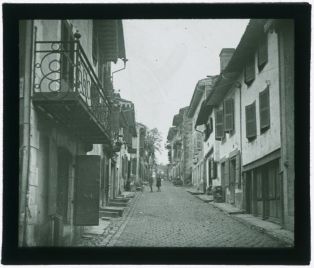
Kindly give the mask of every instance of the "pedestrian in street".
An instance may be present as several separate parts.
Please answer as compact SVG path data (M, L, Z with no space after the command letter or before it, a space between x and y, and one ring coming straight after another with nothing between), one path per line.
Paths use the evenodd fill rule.
M153 183L153 179L152 175L149 179L150 192L153 192L153 187L152 189Z
M160 191L161 183L161 177L162 176L158 175L156 181L156 185L158 189L157 191L160 192L161 190Z

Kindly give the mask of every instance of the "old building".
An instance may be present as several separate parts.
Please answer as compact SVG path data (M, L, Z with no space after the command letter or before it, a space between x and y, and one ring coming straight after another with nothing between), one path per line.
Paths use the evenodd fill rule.
M184 107L179 110L179 113L174 116L172 126L168 131L167 144L166 149L168 149L169 163L170 161L171 166L169 170L171 179L179 180L176 183L187 185L191 184L192 174L192 159L190 151L191 146L192 134L192 120L188 117L187 113L189 107Z
M192 121L192 144L190 148L190 153L192 156L192 184L200 190L205 192L207 187L206 174L206 170L204 162L204 157L203 130L205 129L197 127L197 118L203 102L207 97L210 91L212 86L213 76L209 76L206 78L198 81L196 85L189 107L187 114Z
M113 152L114 138L111 128L111 99L112 95L111 72L111 63L120 59L125 60L125 54L122 24L120 20L36 20L32 21L21 21L20 26L20 130L21 166L20 170L19 246L69 246L85 225L97 225L99 218L99 204L104 205L109 194L108 186L113 177L112 163L115 161Z

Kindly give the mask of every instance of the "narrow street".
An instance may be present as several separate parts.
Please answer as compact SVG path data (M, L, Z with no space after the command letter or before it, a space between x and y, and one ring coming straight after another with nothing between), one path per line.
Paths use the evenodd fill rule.
M280 247L279 243L266 235L253 230L238 222L212 206L203 202L186 192L183 187L175 187L169 182L163 182L162 188L162 192L156 192L155 186L152 194L147 186L136 203L134 210L129 216L125 226L120 235L114 238L115 241L111 241L112 246L135 247Z

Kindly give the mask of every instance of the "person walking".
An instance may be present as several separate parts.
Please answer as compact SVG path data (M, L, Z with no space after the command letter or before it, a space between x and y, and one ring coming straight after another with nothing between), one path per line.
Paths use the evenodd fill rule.
M158 175L156 181L156 185L158 190L156 191L160 192L161 190L160 191L161 183L161 177L162 176Z
M152 189L153 183L153 178L151 175L149 179L150 192L153 192L153 187Z

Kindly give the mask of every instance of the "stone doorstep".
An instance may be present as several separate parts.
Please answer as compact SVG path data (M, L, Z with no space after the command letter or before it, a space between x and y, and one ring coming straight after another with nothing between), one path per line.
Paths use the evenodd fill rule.
M194 195L201 200L206 203L213 202L213 197L212 195L208 195L203 194L199 195Z
M112 212L120 214L118 215L121 216L123 215L123 210L124 212L125 207L121 207L109 206L105 206L105 207L100 209L101 212Z
M110 201L108 205L111 207L127 207L128 205L128 203L122 202L120 202Z
M122 204L126 203L125 204L129 203L130 199L126 198L125 199L123 198L113 198L115 199L111 199L110 198L109 203L111 202L120 203L124 203Z
M84 231L82 237L85 238L90 238L95 235L99 235L103 234L105 230L110 224L110 222L105 220L100 219L99 224L98 226L86 226L84 227Z
M233 217L244 224L270 236L275 239L286 244L287 246L292 247L294 246L294 234L290 231L284 229L279 225L259 218L248 214L241 214L243 215L237 214L239 215L233 215Z
M219 209L228 214L240 214L244 213L244 211L233 206L229 204L225 203L218 203L215 202L211 203L213 206Z

